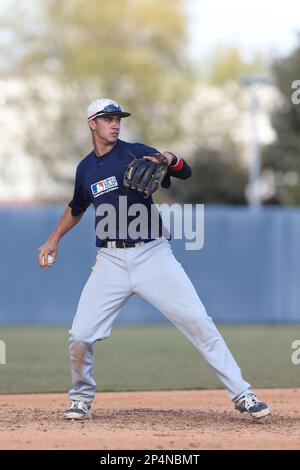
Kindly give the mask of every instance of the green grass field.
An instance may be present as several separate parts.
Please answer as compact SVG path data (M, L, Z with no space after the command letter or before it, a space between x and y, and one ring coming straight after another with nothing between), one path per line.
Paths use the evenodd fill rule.
M95 344L95 376L99 391L152 390L185 389L206 389L223 387L199 354L184 336L173 327L167 326L120 327L113 328L110 339ZM0 327L0 339L6 342L7 365L0 365L0 393L65 392L71 387L68 358L68 327ZM300 365L293 365L291 361L291 343L296 339L300 339L300 326L228 326L219 328L244 373L244 377L255 387L300 387Z

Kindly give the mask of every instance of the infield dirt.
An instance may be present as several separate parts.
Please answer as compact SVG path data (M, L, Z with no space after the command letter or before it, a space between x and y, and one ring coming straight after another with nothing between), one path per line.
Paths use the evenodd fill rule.
M68 403L66 394L0 395L1 410L0 423L0 449L95 449L99 450L120 449L265 449L300 449L300 389L262 389L257 391L259 397L272 407L272 415L261 420L255 420L249 416L235 411L225 391L216 390L206 391L174 391L98 393L92 407L92 419L81 422L75 421L64 421L63 412Z

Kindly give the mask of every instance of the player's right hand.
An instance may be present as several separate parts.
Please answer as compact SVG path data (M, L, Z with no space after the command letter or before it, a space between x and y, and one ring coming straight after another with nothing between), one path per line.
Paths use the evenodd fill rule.
M38 262L40 267L42 268L46 268L50 266L50 264L48 264L48 256L51 255L53 259L53 263L55 263L57 254L57 244L51 241L52 240L47 240L42 246L38 248Z

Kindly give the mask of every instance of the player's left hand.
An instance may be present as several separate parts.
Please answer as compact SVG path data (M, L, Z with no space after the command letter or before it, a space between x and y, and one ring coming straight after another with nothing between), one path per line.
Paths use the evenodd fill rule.
M130 162L126 169L123 179L123 184L125 188L130 188L139 192L142 193L145 198L151 196L153 192L157 190L166 174L168 170L168 164L167 157L162 154L158 154L147 155L142 158L136 158Z

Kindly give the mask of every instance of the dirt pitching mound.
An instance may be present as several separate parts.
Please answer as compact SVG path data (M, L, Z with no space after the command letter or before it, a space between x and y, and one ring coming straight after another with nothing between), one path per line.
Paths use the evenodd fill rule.
M300 389L258 390L258 395L271 406L273 415L257 421L250 417L235 411L225 391L216 390L206 391L174 391L98 393L92 407L92 419L81 422L75 421L64 421L63 412L68 402L66 394L11 395L0 395L1 412L0 421L0 449L93 449L102 450L125 449L190 449L300 449Z

